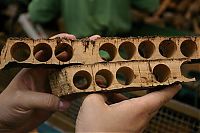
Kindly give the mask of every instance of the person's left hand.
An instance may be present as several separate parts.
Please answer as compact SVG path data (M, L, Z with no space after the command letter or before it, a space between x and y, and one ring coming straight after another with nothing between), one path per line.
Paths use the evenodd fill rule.
M21 70L15 77L4 91L0 95L0 133L13 132L17 133L21 133L30 131L38 126L43 122L49 118L53 112L58 111L64 111L69 107L70 103L69 101L63 101L59 98L51 94L51 91L48 79L48 75L51 70L46 68L39 67L35 68L26 68ZM55 36L50 39L52 39L57 37L66 38L73 40L77 38L73 35L64 33ZM35 54L36 59L42 58L43 52L44 51L40 51ZM59 56L66 55L61 53Z

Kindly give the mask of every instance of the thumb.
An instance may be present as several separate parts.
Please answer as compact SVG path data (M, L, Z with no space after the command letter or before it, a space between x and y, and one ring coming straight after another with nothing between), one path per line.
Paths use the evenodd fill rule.
M64 111L70 106L70 102L68 101L63 101L58 98L58 97L51 94L38 92L27 91L24 95L24 99L22 101L22 106L23 104L26 108L31 109L42 109L50 111Z
M107 99L104 95L98 94L91 94L87 96L84 100L82 106L91 107L99 108L108 106L106 103Z

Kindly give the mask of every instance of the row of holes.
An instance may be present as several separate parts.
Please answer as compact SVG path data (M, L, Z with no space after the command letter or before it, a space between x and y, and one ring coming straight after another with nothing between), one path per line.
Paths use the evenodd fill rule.
M169 58L173 56L177 49L177 46L175 42L171 40L163 40L159 45L159 50L160 54L164 57ZM134 44L130 42L125 42L120 45L119 50L118 50L121 57L126 60L130 60L134 55L136 51L136 48ZM155 46L151 41L147 40L145 41L144 41L139 44L138 51L141 57L148 59L149 58L152 56L155 50ZM194 41L190 40L187 40L183 41L180 47L181 53L186 57L190 57L195 54L195 53L197 50L197 45ZM107 44L103 44L100 50L106 51L110 56L109 60L107 60L103 58L102 59L106 61L111 61L115 58L116 54L116 48L113 44L109 43L105 43Z
M88 89L92 82L92 77L90 73L86 71L83 70L76 72L73 78L73 84L74 84L76 88L83 90ZM122 67L118 69L116 73L116 78L119 83L123 85L130 85L133 81L136 78L132 69L128 67ZM101 69L103 70L98 71L95 76L95 83L101 88L107 88L112 84L113 80L113 73L106 69ZM159 82L163 82L167 81L171 73L170 69L166 65L162 64L158 64L160 65L155 66L153 70L153 74L154 74L157 81Z
M89 72L83 70L76 73L73 78L73 82L76 88L77 87L79 89L84 90L88 88L91 84L92 80L92 78ZM132 69L128 67L122 67L118 69L116 73L116 78L119 83L123 85L130 85L133 81L136 78ZM107 69L103 69L99 71L98 71L95 76L95 82L99 87L104 88L108 88L112 83L114 75L108 70ZM158 64L158 65L154 67L153 72L154 75L156 80L161 83L167 81L169 78L171 74L171 72L168 66L163 64ZM187 62L182 63L182 65L180 66L181 74L185 77L190 79L195 77L189 73L191 72L187 70L189 62L185 61ZM172 77L175 78L177 77Z
M26 43L20 42L14 44L11 48L11 56L16 60L20 62L23 61L27 60L30 56L31 51L29 46ZM41 62L45 62L49 60L52 56L52 50L50 46L48 44L44 43L39 43L39 44L35 46L33 52L34 56L37 60ZM63 62L67 62L68 61L72 58L73 54L73 49L69 44L63 43L61 43L56 46L55 51L55 55L58 60ZM177 49L176 43L171 40L165 40L160 43L159 47L159 51L161 55L167 58L171 58L176 51ZM106 61L112 61L115 57L117 52L116 48L113 44L109 43L106 43L101 46L99 50L99 54L102 59ZM123 59L127 60L130 60L134 55L136 51L136 48L134 44L130 42L123 42L120 46L118 52L119 50L119 54ZM140 55L144 58L150 58L153 54L155 50L155 46L151 41L147 40L142 42L141 42L138 48L138 51ZM197 46L195 42L191 40L184 40L180 47L181 51L182 54L187 57L191 57L197 50Z
M27 60L30 56L31 50L27 43L21 42L16 42L11 48L11 56L16 60L20 62ZM49 60L52 56L52 50L50 46L48 44L44 43L39 43L39 44L35 46L33 50L33 54L36 60L40 61L41 62L45 62ZM55 54L56 58L60 61L65 62L69 61L72 57L73 55L73 51L72 47L68 44L64 43L61 43L57 45L55 49Z

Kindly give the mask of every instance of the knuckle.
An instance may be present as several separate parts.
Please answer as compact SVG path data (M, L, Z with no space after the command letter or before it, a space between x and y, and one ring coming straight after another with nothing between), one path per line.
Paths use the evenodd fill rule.
M92 95L88 95L84 100L84 103L89 103L94 100L95 100L95 95L91 94Z
M57 98L49 94L46 96L45 104L46 108L50 109L55 108L58 106L58 102Z
M98 102L98 100L100 96L101 95L95 94L90 94L92 95L88 95L85 99L84 98L83 105L89 105L94 104L97 100Z
M18 90L17 92L16 90L14 97L13 96L13 101L22 101L20 100L24 99L24 93L22 91Z

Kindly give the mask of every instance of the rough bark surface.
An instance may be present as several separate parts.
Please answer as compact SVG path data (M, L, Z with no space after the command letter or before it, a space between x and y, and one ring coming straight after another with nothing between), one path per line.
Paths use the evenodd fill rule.
M8 39L1 52L1 60L0 68L2 69L14 63L16 63L24 67L28 66L32 66L40 64L45 64L47 67L52 65L65 67L63 69L54 73L50 77L52 92L56 95L61 96L74 93L87 92L92 92L106 90L123 90L126 88L131 88L135 87L139 88L146 87L153 87L161 85L168 85L177 82L185 82L194 81L194 78L186 78L183 71L181 68L183 64L192 60L200 59L200 45L199 47L200 37L139 37L137 38L101 38L95 41L90 41L86 39L73 41L65 39L55 39L49 40L43 39L39 40L12 38ZM44 51L44 58L41 60L37 60L34 54L41 50ZM56 57L63 51L67 53L67 58L65 59ZM105 81L106 85L98 84L102 82ZM83 83L83 85L77 85L76 82ZM79 80L82 78L83 81Z

